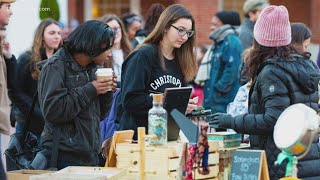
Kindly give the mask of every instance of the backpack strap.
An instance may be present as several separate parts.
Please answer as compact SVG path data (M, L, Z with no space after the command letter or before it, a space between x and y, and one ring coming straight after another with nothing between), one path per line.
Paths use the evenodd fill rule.
M29 127L31 123L31 116L34 110L36 102L37 102L38 95L38 91L34 94L33 99L33 101L30 109L27 116L26 123L24 126L22 133L23 131L23 137L26 137L27 132L29 129Z

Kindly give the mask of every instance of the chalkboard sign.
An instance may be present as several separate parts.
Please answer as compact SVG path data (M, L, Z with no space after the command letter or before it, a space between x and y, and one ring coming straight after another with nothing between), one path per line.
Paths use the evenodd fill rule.
M232 165L231 170L230 179L235 180L269 180L269 176L266 158L265 151L261 150L237 150L233 152L232 159Z

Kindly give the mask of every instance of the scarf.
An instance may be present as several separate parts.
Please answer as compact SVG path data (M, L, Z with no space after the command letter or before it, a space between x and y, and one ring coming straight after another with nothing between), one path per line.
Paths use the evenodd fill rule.
M227 36L231 34L235 34L238 35L239 29L238 27L232 26L228 24L220 27L211 33L209 37L212 41L213 39L213 43L211 47L206 53L203 58L199 67L197 75L194 81L195 81L196 84L201 85L203 84L201 83L207 80L210 79L210 75L211 67L210 62L213 50L215 49L215 44L217 44L223 41Z

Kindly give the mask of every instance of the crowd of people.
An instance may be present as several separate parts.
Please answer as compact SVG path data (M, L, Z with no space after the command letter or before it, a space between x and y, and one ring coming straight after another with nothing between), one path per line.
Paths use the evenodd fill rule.
M31 114L32 121L28 130L35 135L42 150L38 152L33 161L26 169L46 169L49 165L52 152L56 147L58 155L56 162L57 170L69 166L96 166L104 164L101 152L102 143L106 137L100 133L109 131L109 138L115 130L135 130L134 139L137 139L137 127L148 127L148 112L152 105L151 93L163 93L165 88L176 87L193 86L195 95L201 97L200 105L214 113L207 123L217 130L232 129L239 133L249 134L250 148L266 150L270 179L278 179L285 176L286 162L279 166L273 164L281 151L276 147L273 137L273 130L278 118L283 111L292 104L302 103L319 112L318 86L320 78L320 69L310 58L308 48L313 34L304 23L291 23L286 7L270 5L266 0L246 0L243 6L244 18L242 22L238 12L223 10L214 14L208 27L212 32L208 35L213 44L199 50L195 47L196 35L196 23L190 11L180 4L175 4L165 7L158 3L151 5L144 22L142 16L130 13L120 17L114 14L106 14L96 20L86 21L73 30L67 37L63 37L61 28L57 22L51 19L43 20L36 29L32 46L17 58L11 53L5 30L12 12L9 6L16 0L0 0L0 7L0 121L0 133L9 135L9 126L15 127L17 133L22 132L33 101L37 102ZM320 179L320 151L319 135L314 139L309 152L298 164L298 177L305 179ZM112 68L115 76L97 79L95 73L97 69L104 67ZM187 114L196 109L199 103L190 98L186 111ZM111 129L100 129L112 126L100 126L103 121L114 124ZM4 171L1 165L0 179L5 179Z

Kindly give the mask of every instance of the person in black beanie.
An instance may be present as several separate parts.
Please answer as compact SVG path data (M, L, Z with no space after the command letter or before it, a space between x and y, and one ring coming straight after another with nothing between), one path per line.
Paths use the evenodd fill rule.
M222 11L218 12L215 16L225 25L228 24L234 26L240 26L241 23L239 13L235 11Z
M204 109L211 109L213 113L220 112L226 112L227 106L230 102L232 102L239 88L238 75L238 71L241 60L242 48L241 43L238 37L238 27L241 23L239 14L234 11L220 11L212 19L210 28L212 31L209 37L213 41L213 45L209 49L203 58L199 68L195 82L199 84L204 84Z

